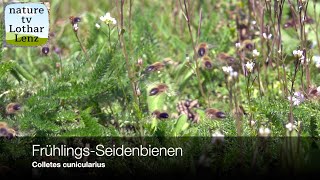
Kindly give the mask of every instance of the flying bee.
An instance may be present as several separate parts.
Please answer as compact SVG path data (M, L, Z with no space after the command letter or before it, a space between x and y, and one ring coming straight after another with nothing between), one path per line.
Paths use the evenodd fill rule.
M170 58L168 57L166 58L164 58L163 61L164 65L171 65L175 66L179 64L180 63L176 62Z
M161 62L156 62L148 66L145 70L147 72L154 72L162 70L164 68L165 64Z
M213 119L221 119L226 118L226 117L225 113L220 111L216 109L210 108L209 108L205 110L205 113L208 118Z
M243 48L249 51L252 51L254 47L254 45L252 41L248 39L246 40L244 40L242 44L243 44Z
M205 56L203 57L202 58L202 63L204 68L208 69L212 69L213 66L210 58L211 57Z
M44 46L41 51L43 51L41 52L45 55L49 55L48 54L50 50L49 47L45 46Z
M159 84L155 87L150 90L149 95L149 96L153 96L161 93L166 91L168 88L169 87L165 84L161 83Z
M292 28L297 26L300 22L297 20L293 19L289 19L284 25L285 30L287 28ZM303 20L302 20L304 24L310 24L314 23L314 21L311 17L307 16L306 17L305 16Z
M6 113L10 115L15 114L20 110L21 110L21 105L17 103L9 103L6 107Z
M169 114L165 112L161 112L157 110L156 109L153 113L152 111L152 115L159 119L165 119L169 118Z
M239 62L237 62L235 58L226 53L220 53L219 55L218 53L217 59L223 64L225 64L232 67L233 69L233 70L237 71L239 70L241 66Z
M70 16L69 18L70 22L72 25L76 24L81 21L81 18L80 17Z
M320 87L310 87L309 90L308 95L307 93L308 97L315 99L319 97L320 97Z
M250 37L250 33L248 32L251 32L247 29L249 29L247 25L241 24L239 24L238 27L237 26L240 36L240 40L244 40L249 38Z
M200 57L202 57L208 54L208 51L209 47L207 43L200 43L197 48L197 52Z
M223 52L223 53L218 54L218 59L225 63L227 63L229 65L233 64L234 62L235 64L236 59L235 58L231 56L226 53Z

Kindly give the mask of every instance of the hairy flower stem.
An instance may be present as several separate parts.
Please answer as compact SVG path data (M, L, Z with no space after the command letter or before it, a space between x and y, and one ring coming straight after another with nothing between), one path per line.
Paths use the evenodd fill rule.
M251 118L251 113L252 115L251 110L251 94L250 85L251 73L248 73L247 84L246 88L247 94L248 103L250 111L250 116Z
M85 48L81 42L79 38L78 34L75 30L74 32L76 37L78 42L79 42L81 48L84 53L87 60L88 61L89 61L91 67L93 70L93 65L89 57Z
M132 38L131 34L132 30L131 26L132 16L132 6L133 2L132 1L134 0L129 0L129 29L128 27L129 31L129 38L131 43L131 38Z
M119 36L122 49L122 52L124 56L125 60L126 67L132 90L134 100L136 105L139 106L139 102L135 87L136 87L133 73L131 67L130 69L130 64L128 54L126 48L126 46L123 34L124 34L123 24L124 24L123 14L124 0L121 0L120 11L120 29Z
M184 8L185 12L184 15L186 19L188 27L189 33L189 34L191 38L192 43L194 52L194 57L196 68L196 75L198 80L198 84L202 97L204 97L206 104L209 104L209 100L207 99L205 94L203 88L200 76L200 71L198 62L198 58L197 54L195 41L194 41L191 28L190 20L190 16L186 0L184 0ZM180 2L181 7L182 9L181 0ZM200 20L201 22L201 17Z
M247 83L246 85L247 97L249 109L249 117L250 115L249 122L253 119L253 117L251 103L251 93L250 86L251 72L247 72Z
M290 105L289 120L290 123L294 123L293 116L293 104L292 99L294 92L293 94L294 89L294 85L296 77L299 67L299 59L298 57L295 61L295 69L291 85L290 96Z
M232 83L229 83L228 78L227 74L226 76L225 74L225 81L227 89L229 93L229 106L230 112L233 108L233 105L232 100L233 102L232 89Z
M281 80L280 69L280 65L279 61L283 59L282 44L281 24L281 20L283 9L284 4L284 0L282 0L278 3L278 7L276 13L275 11L277 22L277 58L276 62L277 66L278 76L279 81ZM283 80L282 78L283 85L282 83L284 95L286 97L288 96L288 92L286 80L286 72L284 67L283 70Z
M62 74L63 68L61 67L63 67L62 60L60 53L58 53L60 64L59 71L60 69L60 76L62 76Z
M320 22L319 20L320 16L317 16L316 9L316 0L314 0L313 5L313 10L314 16L315 26L314 30L316 37L317 44L318 50L319 55L320 53L320 43L319 32L318 34L319 30L319 26Z
M111 31L109 23L108 25L108 37L109 45L111 48Z
M260 100L262 98L263 94L261 86L262 86L260 76L260 62L258 62L257 65L257 74L258 78L257 76L258 80L258 86L259 90ZM266 74L265 74L266 76L268 75Z

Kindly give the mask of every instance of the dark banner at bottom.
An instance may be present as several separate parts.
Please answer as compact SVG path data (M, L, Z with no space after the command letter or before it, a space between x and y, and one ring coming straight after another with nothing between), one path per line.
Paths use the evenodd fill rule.
M93 138L81 137L74 138L24 137L23 138L5 139L0 139L0 176L41 178L46 177L148 177L166 177L174 175L181 178L188 177L207 177L224 178L245 176L246 177L302 177L320 176L320 138L256 138L244 137L240 138L222 137L216 137L212 138L206 137L128 137L124 138L114 137Z

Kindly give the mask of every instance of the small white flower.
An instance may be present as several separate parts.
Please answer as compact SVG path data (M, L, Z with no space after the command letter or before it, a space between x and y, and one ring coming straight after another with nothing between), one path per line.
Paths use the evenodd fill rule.
M299 59L302 64L304 64L304 59L306 58L302 55Z
M234 78L236 78L238 76L238 72L234 71L230 73L230 76Z
M266 33L264 33L262 34L264 39L267 39L267 37Z
M233 72L233 68L230 66L223 66L222 69L226 74L231 74L229 73Z
M254 21L250 22L254 25L256 24L256 21Z
M258 57L260 54L261 53L256 50L258 49L254 49L253 52L252 52L254 57Z
M254 63L250 61L251 62L247 62L245 65L246 68L248 72L252 72L255 64Z
M290 96L289 95L288 100L292 102L293 104L293 105L297 106L301 104L303 102L304 102L305 99L303 94L300 92L295 92L292 97Z
M320 86L318 87L317 88L317 92L320 93Z
M281 49L280 50L279 48L278 53L281 54Z
M212 142L213 144L219 142L223 142L224 140L224 135L219 131L217 131L213 133L212 136Z
M301 58L303 55L303 51L299 50L294 50L293 53L294 57L296 57Z
M230 66L223 66L222 69L226 75L230 75L228 77L228 81L232 81L233 77L234 79L238 76L238 72L234 71L232 67Z
M78 24L76 22L74 25L73 23L73 27L74 31L77 31L78 29Z
M272 132L271 131L269 128L265 128L264 132L266 132L264 133L268 135Z
M262 35L264 39L269 40L272 38L272 34L266 35L268 34L264 33Z
M250 122L250 126L254 126L256 123L256 121L252 120Z
M303 56L300 58L301 64L309 64L310 60L309 58L306 58Z
M259 135L262 136L266 137L270 135L271 131L269 128L261 127L259 129Z
M136 95L139 96L141 95L141 92L139 88L136 88Z
M313 56L313 60L317 68L320 68L320 56Z
M291 123L291 122L285 125L285 127L290 131L294 130L296 127L296 125Z
M238 42L239 43L235 43L236 48L240 48L241 46L242 45Z
M95 27L98 29L100 29L101 26L97 23L96 22Z
M137 63L140 67L143 63L143 59L141 58L139 58L137 62Z
M115 18L111 17L110 13L108 11L105 15L100 17L100 20L105 23L108 24L112 23L113 24L115 25L117 22Z
M313 56L313 61L316 63L320 63L320 56Z

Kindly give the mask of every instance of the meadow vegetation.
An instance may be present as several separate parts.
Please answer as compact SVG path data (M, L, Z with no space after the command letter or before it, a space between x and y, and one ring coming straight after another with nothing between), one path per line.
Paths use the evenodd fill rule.
M33 48L2 48L0 54L0 121L16 136L60 136L64 137L77 136L203 136L207 137L240 136L269 136L278 137L289 136L318 137L320 132L320 3L315 0L241 1L204 0L194 1L188 0L166 1L145 0L87 1L67 0L69 1L52 0L50 11L50 33L48 42L45 46ZM1 16L4 10L0 8Z

